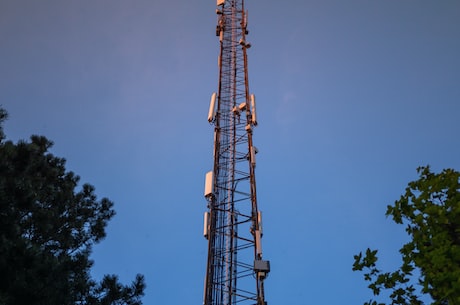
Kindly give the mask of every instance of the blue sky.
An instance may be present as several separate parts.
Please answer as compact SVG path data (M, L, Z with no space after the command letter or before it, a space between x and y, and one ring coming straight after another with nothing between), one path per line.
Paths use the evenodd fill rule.
M256 174L259 205L264 214L264 256L271 261L272 272L266 282L266 297L269 304L360 304L372 297L360 275L350 271L354 254L369 247L380 249L384 269L398 266L397 250L406 239L403 229L384 217L386 206L399 198L408 182L416 178L416 167L428 164L436 171L449 167L460 170L460 56L460 1L390 0L257 1L247 0L246 7L249 11L249 65L250 91L257 95L259 124L254 133L254 141L259 150ZM132 280L136 273L144 273L148 286L143 304L202 304L207 244L202 235L202 216L207 204L203 197L204 175L212 166L212 128L206 120L210 94L216 90L218 41L214 34L216 22L215 1L127 0L0 0L0 103L11 115L5 126L7 136L12 140L26 139L32 134L43 134L55 142L52 152L67 159L67 167L95 186L98 196L113 199L118 214L108 227L108 236L94 251L94 276L99 277L106 273L116 273L125 282Z

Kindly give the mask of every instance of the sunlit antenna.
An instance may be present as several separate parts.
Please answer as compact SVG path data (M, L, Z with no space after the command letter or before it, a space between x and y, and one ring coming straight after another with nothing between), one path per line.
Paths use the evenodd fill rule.
M214 125L214 134L213 169L206 174L204 195L207 201L208 209L204 215L203 234L208 241L208 254L204 290L204 305L225 305L248 304L266 305L264 293L264 281L270 270L269 261L262 259L262 213L258 210L255 174L257 148L253 144L253 128L257 125L256 104L255 96L249 93L247 62L247 50L251 47L246 38L248 34L247 25L248 19L244 7L244 0L217 0L217 19L216 36L219 37L220 49L218 60L219 77L217 92L212 94L208 114L208 121Z

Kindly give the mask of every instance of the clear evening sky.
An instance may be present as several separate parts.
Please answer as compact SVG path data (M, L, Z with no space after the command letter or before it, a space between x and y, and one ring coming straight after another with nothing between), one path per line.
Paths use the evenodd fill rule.
M417 178L416 167L429 164L435 172L447 167L460 170L460 0L356 0L278 1L246 0L249 13L249 66L250 90L257 95L259 124L253 133L258 152L256 174L259 205L264 214L264 256L271 261L272 272L266 282L266 298L269 304L308 305L361 304L372 296L361 276L351 271L354 254L369 247L381 249L382 268L396 268L399 264L397 251L406 238L403 227L397 226L384 216L386 205L399 198L408 182ZM26 139L32 134L43 134L56 143L51 152L67 159L67 167L95 186L99 197L107 196L114 201L117 215L108 227L108 237L94 249L94 277L115 272L126 284L137 273L144 273L148 286L143 304L202 304L207 244L202 235L202 216L207 206L203 194L205 172L211 169L213 130L207 121L209 98L217 86L218 39L215 35L215 0L0 0L0 103L11 115L5 126L7 136L12 140Z

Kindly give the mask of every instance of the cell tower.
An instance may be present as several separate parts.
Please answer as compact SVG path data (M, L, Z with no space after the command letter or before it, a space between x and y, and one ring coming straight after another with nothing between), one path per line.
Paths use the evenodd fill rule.
M262 259L262 214L258 209L256 191L255 171L257 150L253 144L253 129L257 124L255 95L249 93L247 62L247 51L251 46L246 40L248 15L244 8L244 0L217 0L217 22L216 34L220 42L220 53L218 57L219 77L217 93L212 94L208 116L208 121L214 125L214 169L206 174L205 188L208 210L204 216L204 235L208 240L208 253L204 292L204 305L224 305L249 304L266 305L264 294L264 281L270 270L269 261Z

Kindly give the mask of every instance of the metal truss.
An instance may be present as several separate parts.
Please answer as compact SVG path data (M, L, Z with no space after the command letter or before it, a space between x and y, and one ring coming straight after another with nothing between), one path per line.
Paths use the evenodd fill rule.
M204 294L204 305L219 305L250 304L265 305L263 282L269 271L269 262L262 259L261 239L262 235L261 214L257 205L255 174L255 155L257 151L252 142L253 129L257 124L254 95L249 94L247 62L247 54L250 44L246 42L247 28L247 14L244 9L244 0L217 0L217 10L218 21L216 32L220 42L218 92L212 96L208 119L214 126L214 169L206 175L205 196L208 202L208 211L205 215L204 235L208 240L208 255Z

